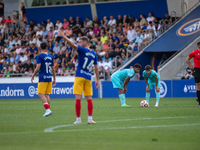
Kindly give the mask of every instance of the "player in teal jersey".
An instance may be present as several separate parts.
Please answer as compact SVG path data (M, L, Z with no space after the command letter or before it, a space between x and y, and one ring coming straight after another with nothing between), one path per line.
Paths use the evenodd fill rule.
M134 68L130 69L125 69L116 71L114 74L112 74L111 78L113 86L113 88L117 88L119 91L119 96L121 103L122 107L132 107L126 104L125 93L127 92L127 88L126 88L131 78L135 76L134 75L138 74L141 69L142 68L140 64L136 64L135 63ZM123 83L124 80L124 85Z
M149 104L150 92L150 90L154 89L153 88L153 86L155 86L156 92L156 102L155 107L158 107L159 103L160 95L160 77L157 73L156 71L152 70L151 66L150 65L146 65L145 68L145 70L143 72L143 76L145 81L147 85L146 90L146 100ZM148 81L147 79L148 77Z

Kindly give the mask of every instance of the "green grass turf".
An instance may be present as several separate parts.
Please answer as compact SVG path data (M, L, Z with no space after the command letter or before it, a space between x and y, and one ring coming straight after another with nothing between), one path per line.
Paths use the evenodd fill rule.
M200 150L200 110L194 98L164 98L160 100L159 108L154 108L155 98L150 99L150 107L146 108L141 108L139 104L142 99L136 98L127 98L127 104L132 105L132 108L121 108L120 105L119 99L94 99L94 110L93 117L97 124L90 125L86 124L87 118L87 103L85 99L82 100L82 109L81 113L83 125L66 126L55 129L50 133L45 133L44 129L60 125L66 125L73 124L75 117L74 99L51 99L51 109L54 115L44 118L41 116L46 112L41 102L39 99L0 100L0 150L56 150L67 149L80 150L84 149L115 150L134 150L185 150ZM185 124L185 126L179 126Z

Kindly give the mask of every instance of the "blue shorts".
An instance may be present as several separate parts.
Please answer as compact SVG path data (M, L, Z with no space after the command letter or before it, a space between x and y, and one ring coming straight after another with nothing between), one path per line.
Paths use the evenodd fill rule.
M113 88L116 88L123 89L123 83L117 76L113 74L111 77L112 85L113 83Z
M155 85L156 87L156 82L152 82L148 81L150 89L147 90L152 90ZM158 82L158 86L160 89L160 79Z

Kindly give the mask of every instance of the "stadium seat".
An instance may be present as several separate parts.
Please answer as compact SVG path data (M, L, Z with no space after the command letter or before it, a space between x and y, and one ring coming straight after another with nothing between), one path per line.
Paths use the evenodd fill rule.
M59 0L57 3L56 1L56 5L60 5L60 4Z
M66 5L67 4L65 0L64 2L62 3Z
M52 5L52 2L51 2L49 3L48 4L48 5Z

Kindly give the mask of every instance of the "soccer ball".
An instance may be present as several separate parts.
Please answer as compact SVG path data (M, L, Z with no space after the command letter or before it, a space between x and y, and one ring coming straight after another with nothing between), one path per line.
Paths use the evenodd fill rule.
M148 107L149 105L147 101L146 100L142 100L140 104L142 108L143 107Z

